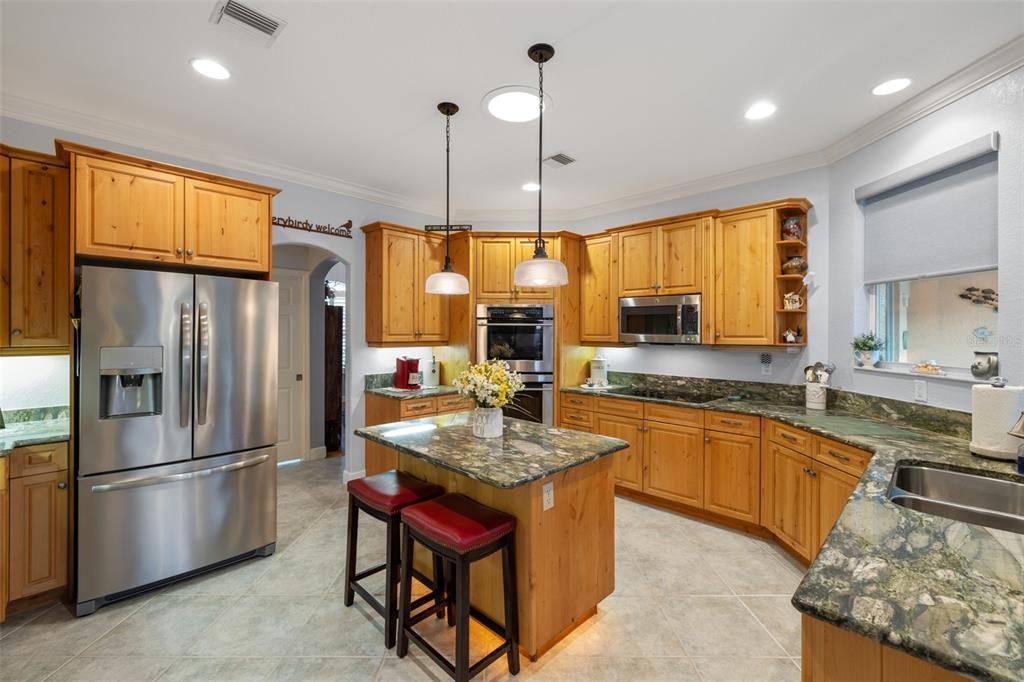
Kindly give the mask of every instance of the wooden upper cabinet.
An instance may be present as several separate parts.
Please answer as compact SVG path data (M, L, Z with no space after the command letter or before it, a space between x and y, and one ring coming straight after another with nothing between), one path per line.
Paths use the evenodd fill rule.
M69 290L69 239L68 170L58 166L14 158L10 162L9 279L9 335L0 344L12 347L68 347L70 342Z
M425 294L425 281L428 276L442 269L444 261L444 240L412 229L381 223L375 223L362 228L366 235L366 337L368 343L376 345L402 344L407 345L447 343L449 336L449 296Z
M618 234L618 250L619 254L618 273L618 297L629 297L655 295L657 291L657 241L656 228L650 227L636 230L625 231Z
M174 263L184 263L184 192L185 178L177 174L110 160L78 155L75 159L75 208L76 254L90 256Z
M701 219L693 219L665 225L658 227L658 260L659 276L657 281L659 286L658 295L675 295L701 292L702 283L701 276Z
M816 547L814 502L815 492L814 472L811 457L771 442L766 444L771 462L770 480L767 485L767 493L772 497L771 518L767 520L767 525L777 538L804 559L810 560Z
M184 181L184 243L186 264L214 268L267 272L270 268L270 198L268 194L187 177Z
M9 260L11 235L10 230L10 181L11 159L5 154L0 154L0 348L9 346L10 338L9 333L10 311L10 281ZM2 566L0 566L0 616L3 615L5 581ZM3 544L2 530L0 532L0 544Z
M426 279L432 274L442 270L445 258L445 238L425 235L419 240L418 273L418 280L416 291L419 301L417 312L419 316L418 331L419 335L418 340L424 342L438 342L447 341L449 333L449 295L427 294L425 290Z
M513 295L513 280L514 268L517 261L517 239L505 237L483 237L478 239L474 238L475 248L475 275L473 287L477 299L490 299L509 300Z
M760 521L760 439L756 437L709 430L705 432L704 465L705 469L704 509L755 524Z
M618 302L616 281L618 273L617 240L614 235L605 234L584 239L581 273L580 340L585 343L606 342L618 342Z
M695 507L703 507L704 455L704 434L703 429L657 422L645 421L644 473L644 492Z
M715 258L715 301L714 308L715 330L714 343L740 345L775 345L773 300L774 290L774 210L768 209L718 217L716 221L714 238Z

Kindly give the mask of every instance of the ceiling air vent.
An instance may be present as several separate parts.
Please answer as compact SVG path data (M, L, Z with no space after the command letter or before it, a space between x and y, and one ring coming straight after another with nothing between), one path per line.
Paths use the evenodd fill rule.
M283 30L286 25L285 21L280 19L235 0L220 0L216 5L210 19L211 23L222 24L233 27L265 40L265 46L269 47Z
M563 153L557 153L544 160L544 163L551 167L560 168L573 163L577 160Z

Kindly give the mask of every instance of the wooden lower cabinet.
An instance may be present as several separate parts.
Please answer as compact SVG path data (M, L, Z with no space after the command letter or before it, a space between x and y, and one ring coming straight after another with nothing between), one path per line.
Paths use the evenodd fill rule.
M635 418L597 414L594 421L594 433L623 440L629 443L629 447L612 455L615 459L613 470L616 484L625 488L642 491L643 487L643 469L644 455L643 420Z
M704 509L749 523L758 524L760 520L760 438L752 436L708 430L705 434L704 483Z
M803 558L809 561L818 545L815 524L814 502L815 494L815 474L810 457L771 442L766 445L771 463L767 491L771 498L771 517L765 523L779 541Z
M858 483L858 478L828 466L819 465L814 467L817 482L815 531L812 558L824 542L841 514Z
M649 421L645 423L644 444L643 488L645 492L674 501L701 508L704 502L704 438L703 429Z
M403 400L366 392L364 402L364 420L367 426L417 419L425 417L470 410L476 406L473 402L456 394L435 397L415 398ZM368 476L397 468L399 454L395 450L364 439L364 473Z
M64 587L67 582L68 534L68 469L10 479L10 556L9 597L11 601Z
M802 640L801 679L805 682L953 682L968 679L963 676L856 634L803 614L802 619Z

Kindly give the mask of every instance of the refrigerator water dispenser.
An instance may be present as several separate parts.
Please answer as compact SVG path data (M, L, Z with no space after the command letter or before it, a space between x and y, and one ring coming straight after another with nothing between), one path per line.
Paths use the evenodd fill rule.
M100 347L100 376L99 419L105 419L159 415L162 410L163 347Z

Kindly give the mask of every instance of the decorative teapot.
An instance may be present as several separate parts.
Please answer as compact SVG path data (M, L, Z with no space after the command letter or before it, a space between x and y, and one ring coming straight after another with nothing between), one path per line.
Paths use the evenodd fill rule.
M804 301L798 292L790 292L783 295L783 308L786 310L798 310L802 308Z

